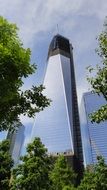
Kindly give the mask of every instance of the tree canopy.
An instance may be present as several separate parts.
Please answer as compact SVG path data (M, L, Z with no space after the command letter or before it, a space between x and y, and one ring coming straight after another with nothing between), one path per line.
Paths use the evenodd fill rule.
M68 163L66 159L63 155L60 155L56 161L53 169L50 174L50 178L52 181L53 190L62 190L64 188L66 189L69 188L64 186L69 186L71 188L72 186L72 189L75 184L76 176L76 175L71 167Z
M20 190L46 190L50 188L49 172L51 171L51 168L53 164L53 159L47 155L47 150L41 142L39 138L35 138L33 142L34 143L30 143L27 148L27 152L25 156L21 157L22 163L18 165L18 167L13 170L13 177L12 186L11 190L16 190L17 188Z
M97 157L97 162L96 164L86 168L84 172L83 178L77 188L76 185L76 176L77 176L69 165L65 157L62 155L57 158L50 157L47 153L47 149L45 147L41 142L39 138L35 138L34 141L27 146L27 151L26 155L21 157L22 162L11 171L12 165L13 167L13 162L10 155L9 154L8 149L9 151L9 142L7 141L3 141L0 145L0 189L3 190L17 190L15 189L22 190L76 190L107 190L107 165L101 155Z
M13 161L10 154L9 153L9 141L5 140L1 142L0 143L0 190L9 190L9 186L11 175L11 169L13 165Z
M0 17L0 131L3 130L11 129L14 125L12 125L16 122L17 124L20 120L19 118L20 114L26 114L30 117L33 117L35 113L40 111L44 109L44 107L48 106L50 103L49 99L46 98L42 93L44 89L44 88L41 84L39 87L33 86L30 90L22 91L21 88L23 84L23 78L27 77L35 72L36 66L30 64L30 60L31 52L29 48L27 49L23 48L23 45L21 41L18 36L18 29L16 25L14 24L9 23L7 20L2 17Z
M89 65L88 71L89 69L89 73L93 74L93 70L95 75L93 76L88 77L88 80L91 85L93 92L97 93L99 95L103 95L106 101L107 99L107 16L104 25L104 29L97 39L98 39L99 48L98 46L97 50L97 54L100 56L101 60L101 64L98 64L95 69L90 66ZM102 106L97 111L93 112L90 116L92 122L96 122L99 123L99 122L107 120L107 104Z
M78 189L79 190L107 190L107 165L105 163L104 159L100 156L97 157L98 163L95 164L95 166L93 166L93 170L86 170L84 174L83 180L82 180L80 185Z
M43 144L41 143L40 138L35 138L33 142L28 145L26 155L22 157L21 158L22 163L17 166L17 167L13 169L12 176L11 190L16 190L17 188L20 190L58 190L68 189L70 188L73 190L75 190L75 185L76 175L72 169L67 162L66 158L64 156L60 156L57 158L52 157L47 154L47 150Z

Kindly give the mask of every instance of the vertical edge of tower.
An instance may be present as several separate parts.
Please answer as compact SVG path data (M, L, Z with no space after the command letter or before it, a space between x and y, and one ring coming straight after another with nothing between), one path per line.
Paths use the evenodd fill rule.
M73 163L74 169L78 174L78 182L79 182L82 176L83 172L83 159L82 142L81 137L80 122L79 117L78 104L76 88L75 73L74 69L73 52L73 48L71 43L70 46L70 51L71 57L70 55L71 69L71 83L72 87L71 85L72 91L72 106L73 122L73 135L74 151L74 159Z

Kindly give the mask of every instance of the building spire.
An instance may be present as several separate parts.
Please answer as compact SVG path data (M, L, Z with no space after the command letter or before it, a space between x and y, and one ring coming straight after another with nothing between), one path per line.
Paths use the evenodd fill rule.
M57 34L59 34L59 25L57 23L56 27L57 31Z

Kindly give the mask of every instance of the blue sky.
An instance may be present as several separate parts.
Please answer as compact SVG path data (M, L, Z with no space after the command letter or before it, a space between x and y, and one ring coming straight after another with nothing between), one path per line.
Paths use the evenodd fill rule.
M86 67L89 65L94 65L100 61L95 53L95 48L97 47L97 43L96 38L103 28L103 24L105 17L107 13L107 0L53 0L7 0L0 0L0 14L6 18L11 22L16 23L19 28L19 35L21 39L24 44L24 47L30 47L32 52L32 62L36 63L38 68L37 73L30 77L26 80L23 88L25 89L31 87L32 84L40 84L43 80L43 78L46 66L46 60L48 49L49 44L52 38L57 32L56 25L59 24L59 33L69 38L74 48L74 60L76 76L77 88L79 102L80 104L81 97L83 92L87 91L89 87L86 81ZM32 125L34 121L27 118L22 117L23 123L27 128ZM30 129L26 131L26 138L25 145L27 141L28 142L30 134Z

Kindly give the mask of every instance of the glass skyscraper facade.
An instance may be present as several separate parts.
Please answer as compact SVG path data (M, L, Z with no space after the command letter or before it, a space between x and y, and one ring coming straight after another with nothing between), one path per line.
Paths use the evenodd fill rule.
M100 124L95 123L91 123L90 119L89 118L89 114L99 109L99 107L105 104L106 104L106 100L102 97L104 96L99 96L96 94L89 92L85 93L84 93L82 100L81 107L81 112L80 110L81 116L81 130L83 146L84 163L85 167L87 165L96 163L97 160L96 159L97 155L101 155L105 158L106 164L107 162L107 121L99 123Z
M52 155L63 153L64 155L68 155L75 158L74 160L76 167L82 165L83 158L82 157L82 150L81 137L79 120L78 111L77 98L76 91L75 78L73 60L72 52L73 48L68 39L60 35L56 35L52 40L50 46L49 45L48 58L47 67L43 85L46 87L44 94L52 100L51 105L43 111L37 114L34 125L32 131L32 138L36 137L40 137L42 141L48 149L49 154L54 154Z
M24 132L25 128L24 125L20 125L12 134L12 132L8 132L7 137L8 140L9 138L10 142L10 153L14 161L14 165L17 165L19 163L20 153L21 155L21 150L24 140Z

